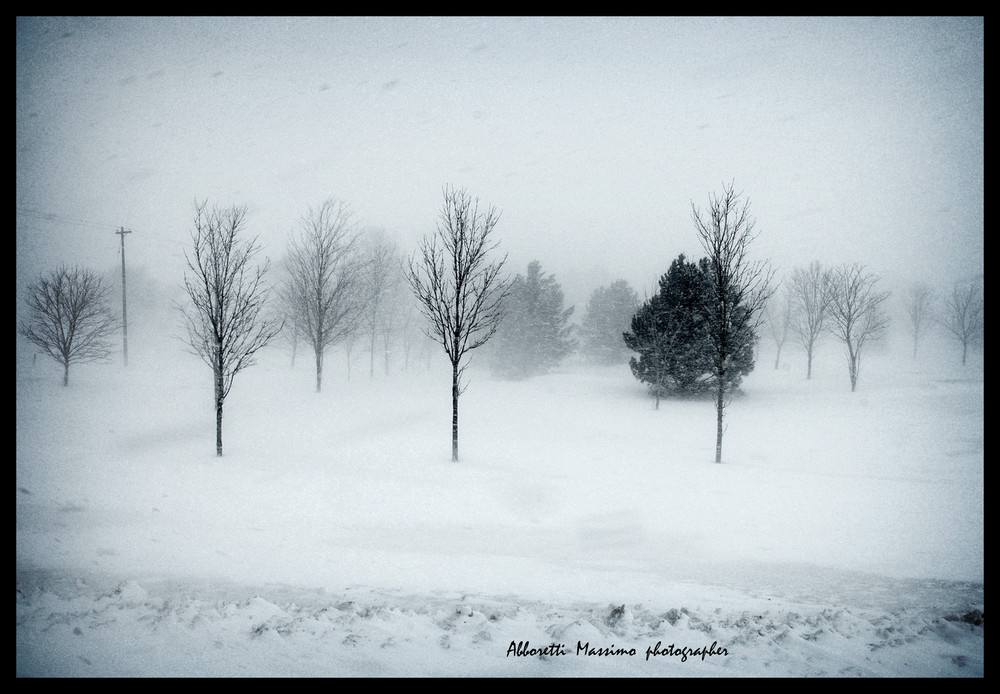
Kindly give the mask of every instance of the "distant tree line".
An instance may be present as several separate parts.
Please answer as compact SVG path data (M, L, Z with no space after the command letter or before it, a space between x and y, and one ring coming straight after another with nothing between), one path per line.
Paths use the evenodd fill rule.
M794 269L784 283L783 290L768 307L766 313L767 328L776 348L775 369L779 367L781 349L789 336L806 351L806 378L811 379L816 346L825 338L832 337L843 346L852 390L856 390L863 355L867 347L884 336L889 325L888 302L892 293L878 289L881 279L861 264L853 263L825 269L818 260L803 268ZM969 347L983 342L983 286L981 277L954 283L943 299L923 280L910 285L902 298L905 324L912 342L912 357L917 357L921 341L932 326L938 326L943 334L957 342L961 348L961 364L966 365Z
M217 421L216 454L222 455L223 406L238 373L255 363L258 353L281 335L288 342L293 366L300 346L311 352L317 392L322 392L325 358L332 349L344 350L350 379L353 354L366 351L368 376L389 372L394 359L407 369L413 360L430 361L435 347L443 348L452 366L452 459L458 460L458 399L467 386L464 376L470 353L487 345L484 359L495 376L517 380L548 373L574 353L596 365L628 365L634 377L648 386L658 408L662 397L713 395L717 412L716 460L720 462L724 412L745 376L753 370L760 336L768 334L776 346L775 369L779 366L783 346L791 340L806 350L806 378L811 379L816 345L829 336L843 344L852 391L857 388L864 354L887 330L889 292L879 289L880 279L858 263L826 269L818 261L792 271L778 287L768 263L751 260L748 250L757 233L748 202L729 184L701 210L692 203L692 220L704 255L696 261L680 254L659 279L655 293L643 302L624 278L593 290L579 324L571 323L576 307L565 305L561 284L535 260L513 278L504 274L507 256L498 254L498 209L483 206L463 189L446 188L436 232L426 236L408 260L385 230L360 225L347 204L332 197L307 210L288 239L287 252L272 269L256 238L247 231L247 208L196 205L184 279L187 300L177 305L184 319L187 346L212 368ZM71 364L106 361L112 352L111 339L122 326L101 276L87 269L61 267L28 285L27 316L18 322L18 333L63 366L63 385L68 385ZM915 283L903 297L914 357L929 328L936 325L960 345L963 365L971 347L983 340L983 283L981 277L957 283L941 298L926 283Z

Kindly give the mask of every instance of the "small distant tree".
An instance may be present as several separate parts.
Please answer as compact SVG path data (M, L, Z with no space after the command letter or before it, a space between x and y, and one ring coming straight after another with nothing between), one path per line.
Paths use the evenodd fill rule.
M628 349L622 338L623 333L629 329L632 316L636 313L640 304L637 293L623 278L607 286L596 289L591 295L581 325L581 350L594 362L605 365L626 363L629 357Z
M406 279L429 323L427 335L444 347L452 366L452 460L458 462L459 398L465 387L461 381L465 367L463 360L469 352L484 345L496 334L503 316L503 304L510 290L510 280L501 275L507 256L495 262L489 259L499 243L493 238L500 213L491 206L484 213L479 211L478 203L463 189L445 188L444 202L436 233L422 240L416 253L408 262Z
M887 331L888 317L883 307L891 293L876 290L879 278L857 263L839 267L832 273L831 297L829 312L830 321L829 330L845 346L852 392L856 390L863 351L868 344L880 338Z
M86 269L62 267L28 285L28 317L19 323L19 332L44 353L63 365L63 385L67 387L70 364L106 361L112 352L111 338L122 324L110 307L109 289L98 274Z
M419 312L418 304L410 292L406 292L399 297L398 330L398 342L402 352L404 370L409 370L411 359L414 355L414 350L420 344L429 342L425 333L420 328L422 317Z
M236 375L256 362L256 356L282 329L281 317L266 311L271 288L264 283L270 261L255 265L260 248L256 238L245 238L246 206L207 209L207 202L197 205L192 235L193 251L184 253L190 273L185 272L184 281L190 304L178 306L184 315L189 346L213 370L216 417L216 456L223 456L222 422L224 402L230 392Z
M288 291L289 283L289 274L286 259L272 266L272 272L278 276L274 279L276 290L276 300L274 306L284 326L280 336L287 344L291 351L290 367L294 370L298 351L303 336L295 321L295 301Z
M292 326L313 350L316 370L316 392L321 393L324 357L330 347L344 341L357 330L361 314L360 282L363 265L358 255L359 231L346 204L331 198L309 211L300 221L300 231L290 239L287 259L288 279L282 291L291 318Z
M373 378L377 347L382 350L385 371L388 375L390 345L395 319L401 313L399 291L402 278L399 255L396 244L383 229L375 228L367 231L362 238L361 251L363 269L360 278L362 303L360 320L362 331L368 339L369 357L369 376Z
M341 342L345 355L345 360L347 368L347 381L351 381L355 350L361 338L357 331L347 333Z
M752 356L765 306L773 291L771 284L774 273L767 262L750 260L749 247L757 235L755 220L749 215L749 202L730 184L718 195L710 196L708 209L703 213L692 203L693 218L698 236L707 257L708 290L702 309L711 346L717 416L716 463L721 463L724 413L733 388L739 356L748 353Z
M927 284L920 281L911 285L906 297L905 309L911 334L913 338L913 357L916 358L918 349L918 343L927 325L933 318L934 290Z
M824 269L818 261L814 261L805 269L797 269L793 271L788 288L788 296L791 309L791 329L798 343L807 351L807 379L811 379L811 371L815 346L824 334L832 295L832 284L833 278L830 270Z
M780 356L783 346L787 341L791 329L793 312L793 306L787 286L785 291L781 294L776 294L765 306L765 322L769 333L776 347L775 361L774 368L778 370L780 363Z
M546 372L557 365L575 348L576 342L570 335L573 326L568 322L575 308L564 309L564 294L554 276L542 274L540 262L536 260L529 263L526 274L517 276L512 284L504 306L505 319L492 344L492 365L494 372L506 378L521 379Z
M984 302L983 289L978 281L956 283L953 287L950 295L945 302L942 321L942 325L949 334L960 342L962 346L962 365L966 365L968 348L974 342L982 338L984 323Z

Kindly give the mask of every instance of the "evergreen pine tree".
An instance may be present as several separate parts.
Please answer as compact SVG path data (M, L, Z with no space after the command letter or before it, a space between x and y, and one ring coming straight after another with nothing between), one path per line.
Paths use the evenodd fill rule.
M704 258L696 264L689 262L682 253L659 280L659 292L641 306L632 319L631 330L623 334L625 345L639 355L629 360L634 377L648 384L657 399L666 394L691 394L705 392L714 382L711 344L707 330L704 309L710 288L708 284L708 261ZM739 386L742 376L753 369L753 342L748 342L736 350L731 369L727 372L730 386Z
M505 305L505 319L492 346L492 367L495 373L506 378L519 379L546 372L561 362L577 345L570 335L572 327L568 321L575 308L563 309L564 296L560 286L552 275L543 275L539 261L529 263L526 275L516 277Z
M622 335L629 327L631 319L637 310L639 305L637 294L625 280L621 279L606 287L597 288L591 296L581 325L582 341L582 348L593 362L606 365L627 363L629 355L628 350L622 339Z

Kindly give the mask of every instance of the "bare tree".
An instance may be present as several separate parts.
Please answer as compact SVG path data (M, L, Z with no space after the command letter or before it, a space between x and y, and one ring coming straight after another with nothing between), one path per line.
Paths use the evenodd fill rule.
M731 373L741 353L755 345L766 304L773 292L771 284L775 272L766 261L752 261L748 255L750 245L757 235L755 220L749 215L749 202L731 184L723 187L722 195L711 195L708 208L704 214L692 203L693 218L699 239L707 256L709 289L703 308L710 339L717 415L716 463L722 463L722 449L724 413L731 394L726 390L736 374Z
M814 261L805 269L797 269L793 271L789 286L789 299L792 307L791 326L797 341L807 351L807 379L811 379L811 371L815 346L824 334L831 297L832 273L827 269L823 269L819 261Z
M924 282L917 282L912 285L907 294L905 307L910 330L913 338L913 357L916 359L919 340L927 324L932 320L933 314L934 290Z
M984 304L983 289L978 281L956 283L953 287L951 294L945 302L942 324L947 331L962 344L962 365L966 364L968 348L971 343L982 336L984 320Z
M224 403L239 372L255 364L257 352L267 345L282 329L281 319L267 312L267 303L272 289L263 282L270 262L256 265L255 260L260 250L256 237L244 238L247 210L241 206L208 209L207 202L197 205L192 235L193 251L185 256L190 273L185 272L185 286L191 305L177 305L184 315L187 331L187 344L213 369L216 418L216 449L218 457L223 455L222 425Z
M459 398L465 387L461 382L465 367L462 362L466 354L486 343L496 332L503 316L502 305L510 290L511 280L500 276L507 257L493 263L488 259L498 244L493 237L500 213L492 206L481 214L477 203L465 191L445 188L444 203L435 234L422 240L416 254L409 259L406 279L429 323L427 335L444 347L452 366L452 459L458 462Z
M781 351L788 338L792 323L793 303L788 286L776 304L773 299L767 302L765 309L765 321L770 335L776 346L774 369L779 369Z
M397 246L383 229L372 229L365 236L363 246L364 271L362 277L362 293L364 300L361 322L369 341L369 375L373 378L376 350L377 346L381 346L385 362L386 374L389 369L389 351L394 319L398 312L398 287L402 278Z
M122 324L110 308L109 288L104 285L101 276L86 269L60 267L47 276L43 276L29 285L27 302L30 313L19 325L19 332L45 353L63 365L63 385L67 387L70 364L106 361L111 353L110 339Z
M403 353L403 370L409 370L411 363L420 360L426 368L430 367L430 356L435 349L436 341L428 336L422 326L425 322L420 310L421 305L410 291L400 297L400 307L398 327L398 336Z
M316 369L316 393L321 392L324 355L330 347L343 341L356 330L360 315L359 282L362 266L357 253L359 233L346 204L333 199L328 199L301 219L300 233L291 238L287 260L289 279L282 290L289 309L293 327L313 349Z
M417 339L425 337L421 331L416 330L416 322L419 317L415 303L410 301L406 301L401 304L400 321L400 336L403 353L404 363L404 371L409 369L411 354Z
M291 349L291 358L290 367L294 369L301 334L299 330L295 325L290 313L285 313L286 327L282 332Z
M346 335L342 341L342 345L345 353L345 358L347 369L347 380L350 381L352 373L352 367L354 359L354 352L358 343L359 337L356 331L352 331Z
M890 292L879 292L876 288L879 278L857 263L839 267L832 274L832 292L829 310L830 325L828 329L846 348L852 392L856 390L863 350L871 342L880 338L888 327L888 317L882 306L890 296Z

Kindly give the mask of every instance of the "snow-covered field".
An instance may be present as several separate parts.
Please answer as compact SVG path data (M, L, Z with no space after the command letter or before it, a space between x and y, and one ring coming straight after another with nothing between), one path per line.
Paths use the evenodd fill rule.
M445 358L370 378L361 359L348 380L342 353L329 356L323 394L315 394L308 356L290 370L288 355L276 349L238 378L225 410L225 457L215 457L211 374L201 362L168 344L157 354L134 347L127 371L117 364L74 367L66 389L56 363L18 356L16 408L16 673L27 676L984 676L984 383L981 351L963 369L956 348L912 360L904 349L873 354L864 365L857 393L850 392L844 360L833 345L818 356L812 381L804 379L804 357L788 347L779 371L766 352L728 411L723 465L714 464L714 409L710 401L663 401L658 411L626 366L599 369L576 364L525 382L503 382L473 368L461 405L460 463L450 461L450 376Z

